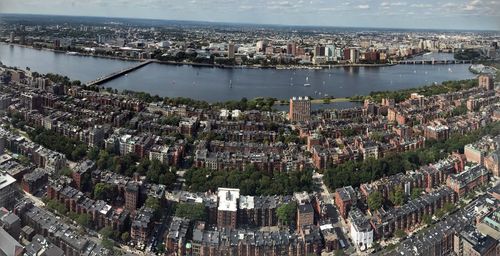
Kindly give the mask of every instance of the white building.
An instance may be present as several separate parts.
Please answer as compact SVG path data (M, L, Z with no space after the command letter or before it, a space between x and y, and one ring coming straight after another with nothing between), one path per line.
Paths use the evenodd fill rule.
M15 190L15 185L16 179L4 172L0 172L0 207L10 208L14 202L16 189Z
M371 247L373 242L373 230L371 226L368 221L358 208L354 208L349 212L349 216L350 234L351 238L356 247L360 248L360 250L364 250Z

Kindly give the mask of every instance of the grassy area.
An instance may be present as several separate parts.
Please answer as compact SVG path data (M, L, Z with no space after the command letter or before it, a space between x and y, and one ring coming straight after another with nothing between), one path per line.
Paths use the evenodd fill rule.
M433 85L429 85L421 87L405 89L394 91L376 91L372 92L368 95L364 96L353 96L348 99L355 101L363 101L366 99L371 99L377 102L381 102L383 98L389 98L393 99L397 102L403 101L409 97L411 93L417 93L421 94L425 96L429 96L446 93L469 89L478 85L477 79L470 79L468 80L445 81L440 84Z

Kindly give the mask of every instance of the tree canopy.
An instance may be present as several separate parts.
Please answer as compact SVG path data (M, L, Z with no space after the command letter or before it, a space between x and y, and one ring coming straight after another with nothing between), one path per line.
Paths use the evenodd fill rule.
M299 172L279 173L270 173L258 171L253 168L248 168L244 171L216 171L205 169L189 169L184 176L189 190L196 192L216 191L218 187L228 187L239 188L242 195L290 195L298 191L312 191L313 186L312 173L311 169Z
M205 206L201 203L181 203L176 206L175 212L175 216L192 220L205 220L207 216L205 209Z
M289 202L291 203L286 203L281 205L277 208L276 213L278 219L281 223L288 224L294 222L297 210L297 206L296 202Z
M376 191L375 191L368 196L367 201L368 207L373 211L380 209L383 203L383 198L380 192Z

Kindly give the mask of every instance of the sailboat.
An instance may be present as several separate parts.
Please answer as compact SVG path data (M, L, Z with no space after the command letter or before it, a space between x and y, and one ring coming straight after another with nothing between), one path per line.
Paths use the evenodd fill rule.
M233 84L231 79L230 81L230 88L234 87L231 85Z
M312 85L309 83L309 79L310 78L306 77L306 84L305 82L304 87L309 87Z

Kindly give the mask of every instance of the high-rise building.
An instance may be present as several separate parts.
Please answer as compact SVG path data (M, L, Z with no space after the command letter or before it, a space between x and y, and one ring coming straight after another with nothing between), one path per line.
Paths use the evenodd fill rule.
M125 208L130 211L134 211L137 209L139 193L139 187L135 184L128 184L125 188L125 194L124 192L125 202Z
M359 57L359 50L356 48L350 48L350 57L349 59L352 64L357 63L358 63Z
M238 202L240 195L240 189L222 188L218 188L218 203L217 222L217 226L221 228L225 227L226 228L236 228L237 224L237 216Z
M335 50L335 45L326 45L325 48L325 56L327 60L327 61L331 61L335 60L336 51Z
M264 41L258 41L256 44L256 52L261 52L265 51L266 48L268 44L267 41L263 40Z
M311 107L311 102L310 100L307 96L303 98L301 97L294 97L290 99L290 105L289 118L291 121L300 122L310 121Z
M478 83L480 88L483 88L487 90L493 90L494 88L494 81L492 77L489 75L484 74L480 75L478 79Z
M295 57L296 50L296 46L295 42L291 42L293 43L288 43L287 46L287 54L294 55Z
M101 148L104 144L104 138L105 132L103 127L101 126L97 126L97 125L93 127L95 128L91 128L89 134L89 145L90 147L94 147Z
M232 59L235 58L235 44L231 42L228 45L228 58Z
M14 43L15 37L15 36L14 32L11 32L10 35L10 43Z

